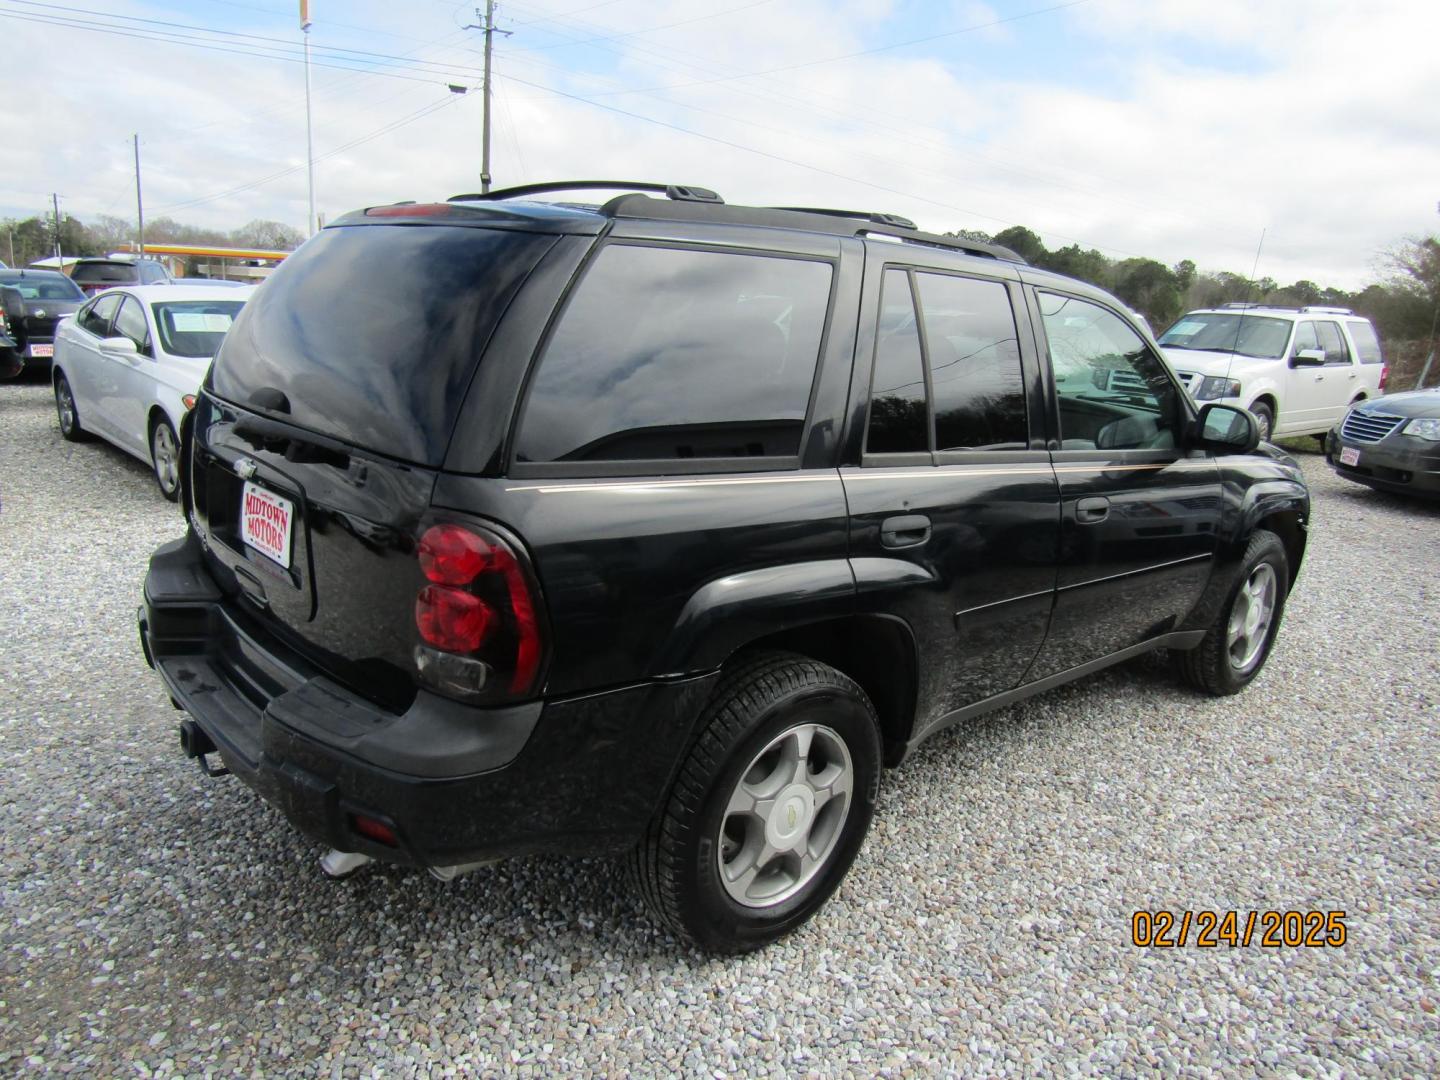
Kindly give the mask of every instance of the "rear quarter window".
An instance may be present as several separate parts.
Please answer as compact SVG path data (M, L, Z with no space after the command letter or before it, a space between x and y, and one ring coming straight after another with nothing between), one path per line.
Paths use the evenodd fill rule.
M1367 321L1353 320L1346 323L1355 345L1360 363L1371 364L1383 362L1381 346L1372 324Z
M534 373L517 440L517 463L540 463L794 457L798 454L830 301L833 272L828 262L759 254L610 244L596 256L561 315Z

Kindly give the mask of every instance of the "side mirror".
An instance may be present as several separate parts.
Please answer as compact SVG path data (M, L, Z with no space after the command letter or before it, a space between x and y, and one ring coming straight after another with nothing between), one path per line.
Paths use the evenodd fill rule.
M1203 405L1195 424L1195 441L1201 448L1227 453L1249 453L1255 450L1260 442L1259 426L1255 418L1247 409L1217 403Z
M1291 368L1319 366L1323 366L1326 362L1325 352L1321 349L1304 349L1295 353L1290 362Z
M135 357L139 355L139 350L134 341L126 337L118 336L102 339L99 346L100 350L107 355L122 359Z

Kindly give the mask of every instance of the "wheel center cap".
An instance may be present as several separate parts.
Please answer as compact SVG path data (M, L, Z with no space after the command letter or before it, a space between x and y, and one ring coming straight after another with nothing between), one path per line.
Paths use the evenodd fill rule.
M809 828L814 816L814 792L806 785L797 783L787 788L776 798L773 810L767 823L768 842L778 850L789 850L808 836Z

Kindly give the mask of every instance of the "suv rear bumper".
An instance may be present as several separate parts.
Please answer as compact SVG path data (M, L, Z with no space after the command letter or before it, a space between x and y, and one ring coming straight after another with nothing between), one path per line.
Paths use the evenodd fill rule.
M622 850L636 842L660 802L714 677L647 683L575 698L487 709L466 706L422 689L404 714L388 711L346 690L270 635L235 602L225 600L205 569L192 534L153 553L138 619L142 648L178 706L189 713L231 771L284 813L295 827L331 846L392 862L443 866L540 851L587 853ZM355 831L357 814L391 826L398 845L386 845Z

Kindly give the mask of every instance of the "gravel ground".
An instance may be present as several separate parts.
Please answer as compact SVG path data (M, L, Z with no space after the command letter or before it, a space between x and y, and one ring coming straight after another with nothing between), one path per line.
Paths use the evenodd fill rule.
M421 873L373 867L342 885L321 879L317 849L235 780L207 780L177 750L174 711L138 649L133 618L149 550L182 529L142 465L104 445L62 443L44 384L0 385L0 644L0 854L0 1070L155 1075L277 1071L336 1076L470 1073L837 1075L1224 1072L1308 1076L1440 1073L1440 786L1440 512L1336 480L1314 452L1302 457L1316 500L1309 556L1271 664L1243 697L1215 702L1176 688L1158 657L1123 666L936 739L887 779L872 834L846 884L811 926L761 954L726 962L682 952L643 915L614 863L535 858L496 865L446 887ZM1344 909L1349 941L1339 949L1137 949L1129 942L1135 909Z

